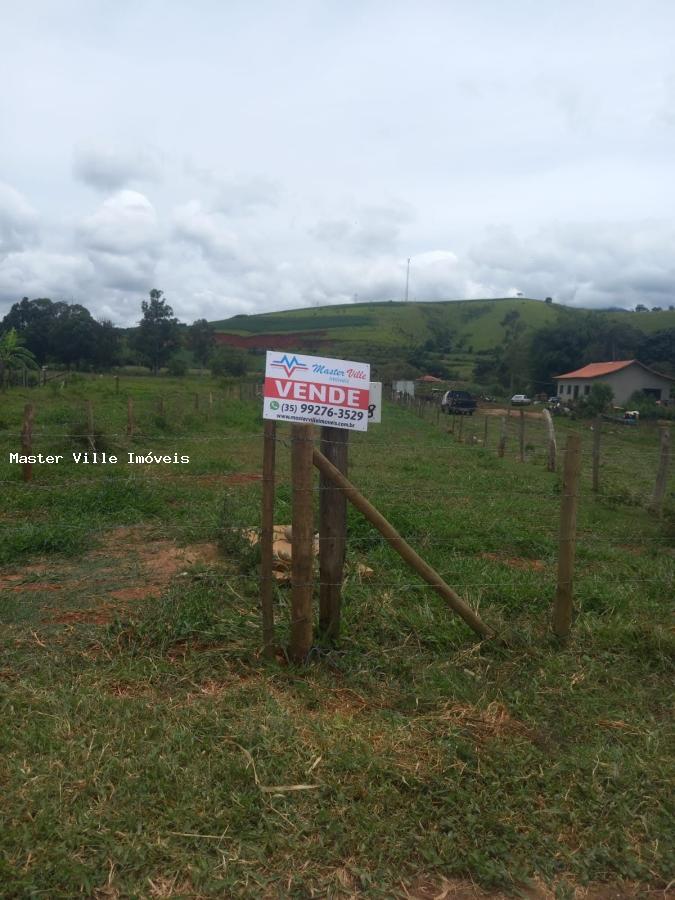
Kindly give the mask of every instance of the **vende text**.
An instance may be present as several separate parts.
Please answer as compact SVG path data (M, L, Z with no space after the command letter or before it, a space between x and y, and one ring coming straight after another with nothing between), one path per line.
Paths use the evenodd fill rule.
M283 399L321 403L357 409L367 409L369 404L369 389L349 388L328 384L267 378L265 382L265 396Z

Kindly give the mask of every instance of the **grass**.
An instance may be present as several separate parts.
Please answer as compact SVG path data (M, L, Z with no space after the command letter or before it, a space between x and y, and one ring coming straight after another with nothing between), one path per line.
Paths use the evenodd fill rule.
M602 494L590 492L590 433L585 430L573 640L563 649L550 640L548 625L556 573L560 478L545 471L542 423L527 419L527 461L517 461L516 419L511 420L506 459L494 455L499 419L491 419L485 448L482 417L463 422L463 444L440 422L387 405L382 426L350 440L350 475L358 487L507 641L479 644L354 511L350 510L342 637L338 647L319 641L305 669L261 660L255 558L237 539L238 529L259 523L260 484L240 477L261 471L259 407L225 398L209 380L122 379L118 396L105 380L80 384L56 397L35 390L36 446L48 452L69 444L68 429L86 398L93 399L101 431L119 452L161 447L191 455L188 468L36 466L34 486L20 484L18 467L7 464L27 393L11 392L4 407L0 473L3 489L0 528L0 779L5 827L0 830L0 882L7 897L405 896L404 890L456 878L511 892L538 878L565 896L586 883L664 888L673 871L672 812L667 785L673 641L668 618L674 580L672 484L662 519L647 510L658 454L657 435L650 425L603 434ZM176 561L173 574L162 572L164 555L208 541L222 548L217 561ZM279 447L277 521L290 522L289 460L283 440ZM279 641L286 642L290 602L289 589L275 589ZM124 434L127 391L134 396L140 435L130 442ZM194 391L215 393L211 416L193 410ZM557 422L560 443L580 423ZM165 396L166 419L156 422L158 394ZM155 593L135 600L134 590L151 582ZM373 579L361 580L359 562L374 569Z

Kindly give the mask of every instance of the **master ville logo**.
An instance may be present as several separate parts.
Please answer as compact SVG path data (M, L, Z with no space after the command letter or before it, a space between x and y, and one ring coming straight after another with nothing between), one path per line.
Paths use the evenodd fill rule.
M302 362L294 355L290 358L285 354L280 358L282 359L272 361L270 365L273 367L283 368L288 378L297 370L307 370L308 366Z

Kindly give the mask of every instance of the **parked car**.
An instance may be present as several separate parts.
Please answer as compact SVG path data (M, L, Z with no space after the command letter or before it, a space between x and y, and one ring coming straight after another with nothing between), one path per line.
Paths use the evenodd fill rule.
M532 402L530 398L523 394L515 394L511 399L511 405L530 405Z
M467 391L457 390L449 390L444 395L441 402L441 408L443 412L450 414L473 415L477 407L477 402Z

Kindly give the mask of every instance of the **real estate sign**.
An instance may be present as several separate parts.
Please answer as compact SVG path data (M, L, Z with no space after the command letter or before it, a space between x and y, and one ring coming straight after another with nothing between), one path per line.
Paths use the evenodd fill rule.
M370 399L370 364L293 353L268 351L266 357L263 418L290 422L323 425L359 431L367 431Z
M369 411L368 415L370 424L377 424L381 423L382 402L382 382L370 382L370 389Z

